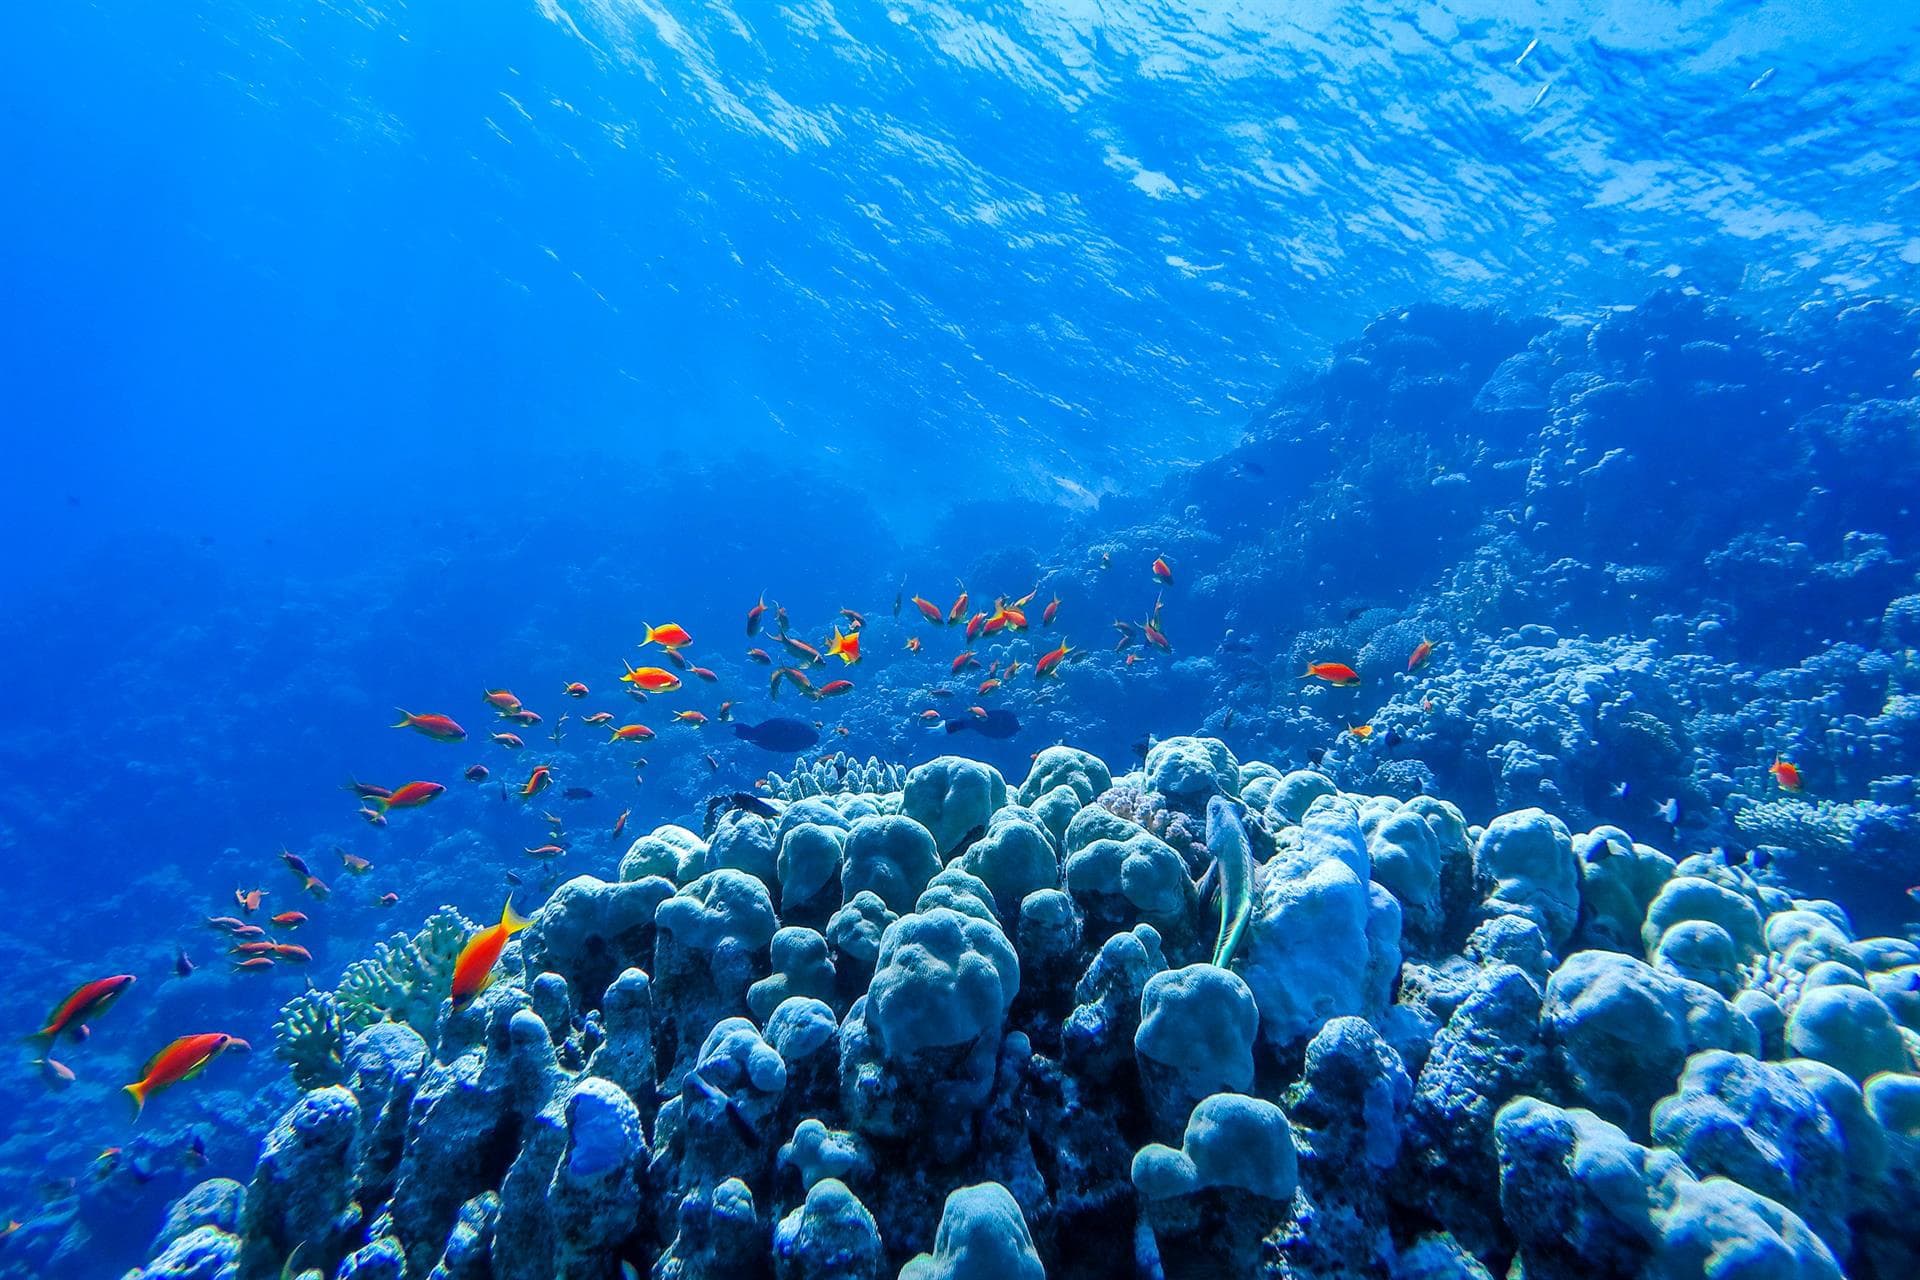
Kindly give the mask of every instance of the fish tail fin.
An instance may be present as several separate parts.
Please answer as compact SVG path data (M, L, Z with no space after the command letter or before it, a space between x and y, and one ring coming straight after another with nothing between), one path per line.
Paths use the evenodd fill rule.
M123 1091L131 1097L134 1107L133 1120L137 1123L143 1112L147 1094L147 1090L143 1082L136 1082L123 1087Z
M402 718L390 727L401 728L409 727L413 718L409 712L402 708L396 708L396 713Z
M508 936L529 926L532 922L530 918L523 916L516 911L509 896L503 910L501 925Z

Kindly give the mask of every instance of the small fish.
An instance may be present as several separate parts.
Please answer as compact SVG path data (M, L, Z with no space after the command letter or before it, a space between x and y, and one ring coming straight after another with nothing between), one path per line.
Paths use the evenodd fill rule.
M344 850L338 850L345 870L350 874L358 876L366 873L372 869L372 863L363 857L351 853Z
M931 602L915 594L910 601L919 611L926 621L937 624L944 622L943 616L939 608Z
M806 665L816 665L824 663L824 658L819 650L796 637L782 634L777 639L795 656L805 660Z
M522 707L506 718L512 719L524 727L530 727L542 723L542 716L528 708Z
M609 742L622 741L648 741L656 737L655 731L643 724L636 723L611 728Z
M235 901L246 914L250 915L259 910L264 897L269 895L269 890L257 888L250 890L235 889Z
M589 788L576 786L566 787L562 794L564 799L575 801L585 800L594 798L594 792Z
M985 719L988 714L987 710L981 706L976 705L968 708L970 714L980 719Z
M1538 45L1539 41L1537 37L1532 40L1515 60L1512 66L1517 69L1535 49Z
M950 673L956 675L961 671L969 667L978 667L979 663L972 650L966 650L955 657L950 663Z
M311 953L304 947L296 944L286 943L273 943L272 948L272 954L278 959L298 963L309 963L313 960Z
M63 1091L74 1083L77 1078L71 1068L53 1058L40 1058L34 1060L34 1064L40 1068L41 1077L48 1087L56 1091Z
M943 687L937 687L929 690L929 696L936 699L946 699L955 696L953 690Z
M297 928L309 922L309 917L303 912L296 910L289 910L271 916L272 923L279 927L291 929Z
M1350 666L1336 662L1310 662L1300 679L1320 679L1336 687L1349 687L1360 684L1360 676Z
M1747 92L1754 92L1766 85L1774 76L1777 69L1770 67L1747 86Z
M1003 679L1007 680L1011 680L1016 673L1021 669L1023 664L1019 660L1015 660L1008 663L1003 674Z
M711 683L717 682L718 678L717 674L709 668L695 665L689 668L691 674L704 681Z
M278 855L283 862L296 877L303 879L311 875L310 869L301 856L284 849Z
M1143 634L1150 645L1166 653L1171 653L1170 643L1156 622L1150 620L1142 623Z
M767 607L763 593L756 605L749 609L746 618L746 634L750 637L758 633L761 627L763 616Z
M860 661L860 633L857 627L844 636L836 626L825 652L828 657L839 657L846 666Z
M237 943L229 948L228 955L255 956L270 954L276 944L270 939L260 938Z
M945 620L948 626L956 625L961 618L965 616L969 595L963 583L959 583L960 593L947 613Z
M703 759L711 771L717 772L720 768L720 763L717 758L713 753L709 752L704 754Z
M929 708L919 713L917 718L923 723L930 726L941 723L944 718L940 710Z
M463 741L466 736L465 729L448 716L437 714L415 714L402 709L395 709L402 719L390 727L397 728L410 728L436 741L449 742Z
M582 724L596 726L609 723L615 718L611 712L601 711L583 717Z
M1408 660L1406 670L1410 673L1417 669L1428 661L1434 648L1434 642L1424 637L1412 652Z
M838 612L847 619L851 630L857 631L863 629L866 624L864 616L858 611L844 607Z
M664 650L665 657L672 665L680 670L685 671L690 669L690 663L677 649L669 648Z
M899 590L896 594L892 609L893 616L897 617L901 614L904 601L904 590Z
M432 782L414 781L396 789L391 796L377 802L379 808L384 811L395 809L420 807L430 802L446 790L444 785Z
M1138 663L1141 659L1141 655L1137 653L1128 653L1123 662L1124 667L1131 667Z
M271 970L275 965L274 957L267 955L250 955L249 957L238 961L232 966L233 972L242 972L263 973Z
M552 781L551 767L544 765L539 765L532 770L527 780L519 790L519 795L524 799L530 798L550 786Z
M1152 575L1155 581L1163 585L1171 584L1173 577L1171 568L1163 558L1156 558L1151 567Z
M584 683L575 681L567 683L563 688L563 695L577 699L586 697L589 693L589 687Z
M707 723L707 716L698 710L685 709L674 711L671 718L678 722L695 726L700 726Z
M463 773L465 779L474 782L484 782L491 775L488 767L482 764L470 765Z
M363 800L371 800L385 798L391 794L391 790L385 787L372 784L363 784L351 779L342 789L347 789Z
M1364 723L1357 725L1350 725L1346 727L1346 732L1356 738L1364 740L1372 736L1375 727Z
M1002 684L999 678L990 677L981 682L976 691L976 696L981 696L991 692Z
M764 665L772 665L771 655L764 649L756 647L748 650L746 656L751 661Z
M237 939L260 939L265 937L267 931L261 926L249 924L245 924L230 930L230 936Z
M1119 636L1114 647L1115 652L1122 651L1135 642L1134 625L1117 619L1111 624L1119 634Z
M511 750L521 750L524 746L524 742L519 736L510 732L502 732L489 735L492 741Z
M1049 627L1053 625L1062 599L1056 595L1043 609L1041 618L1043 627Z
M971 644L981 633L987 619L987 615L983 613L975 613L969 620L965 629L965 638Z
M515 912L510 897L506 903L499 923L477 931L464 945L456 958L450 992L455 1009L462 1009L488 986L492 978L492 972L507 941L512 935L528 927L532 921Z
M483 690L484 700L502 715L510 715L520 709L521 703L517 696L506 690Z
M921 651L922 647L921 637L917 635L909 637L904 648L908 651L916 653Z
M615 838L619 837L625 829L631 810L629 809L621 812L612 827L611 836Z
M184 978L190 976L197 967L183 948L177 948L173 968L175 977Z
M1774 763L1770 766L1768 771L1781 789L1793 793L1801 792L1803 788L1802 776L1796 765L1786 759L1777 757Z
M833 732L837 735L845 737L850 735L850 728L844 725L839 725L834 728Z
M1110 570L1112 564L1111 553L1107 551L1102 551L1100 555L1100 559L1098 567L1103 572Z
M382 894L378 901L378 905L384 908L390 908L396 906L400 901L399 896L395 893L390 891Z
M539 847L527 847L524 851L528 856L541 860L550 860L563 855L566 851L564 847L556 844L549 844Z
M733 700L725 700L719 704L714 717L716 721L724 723L731 722L733 718L732 711L734 704Z
M693 637L677 623L669 623L659 627L655 627L642 623L646 634L639 647L657 643L668 649L675 649L691 645Z
M626 675L620 676L621 681L651 693L662 693L676 691L682 684L680 677L673 672L657 667L635 668L628 664Z
M783 635L788 630L789 624L788 612L784 605L776 603L775 610L775 623L777 631Z
M1667 824L1677 826L1680 818L1680 809L1677 798L1670 798L1656 808L1657 813Z
M218 917L208 917L205 922L209 928L230 932L244 926L245 922L237 918L229 916L220 916Z
M1035 681L1057 675L1057 670L1062 661L1073 651L1068 643L1063 639L1059 646L1038 658L1034 666Z
M165 1047L145 1065L140 1079L123 1087L134 1101L136 1121L153 1094L196 1076L221 1054L231 1049L249 1050L247 1041L224 1033L202 1033L180 1037Z
M823 684L814 695L816 699L821 699L839 696L852 690L854 686L852 681L844 679L837 679Z

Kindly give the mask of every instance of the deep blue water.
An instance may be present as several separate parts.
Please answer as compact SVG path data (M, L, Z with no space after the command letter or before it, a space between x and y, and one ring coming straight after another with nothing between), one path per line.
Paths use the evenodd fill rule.
M296 974L231 975L202 920L257 883L277 910L299 905L275 852L300 850L338 890L303 933L319 981L445 900L484 920L546 828L497 792L539 758L593 798L553 802L575 836L564 872L609 871L623 846L601 831L697 820L703 799L789 763L666 718L671 704L822 718L827 747L913 763L949 745L910 720L944 684L963 715L981 673L945 677L960 642L892 609L896 595L1064 598L1058 629L982 655L1027 662L1060 634L1094 654L1056 686L1017 680L997 695L1025 726L1010 742L964 741L1016 778L1039 747L1065 739L1128 763L1137 738L1208 727L1252 759L1325 753L1344 784L1431 787L1483 822L1518 802L1491 755L1555 747L1517 728L1495 743L1407 729L1425 776L1340 734L1385 707L1297 684L1302 657L1367 652L1409 717L1420 694L1390 669L1431 628L1439 674L1472 686L1503 626L1701 657L1654 673L1681 746L1612 742L1606 763L1548 771L1574 820L1646 823L1673 796L1689 816L1660 838L1700 850L1740 839L1724 802L1790 753L1821 798L1910 810L1920 737L1882 670L1915 644L1888 606L1915 593L1914 297L1920 290L1916 11L1885 3L800 5L545 1L497 7L56 4L13 15L1 53L0 426L7 443L0 629L10 725L0 744L0 838L10 886L0 1021L24 1030L83 978L132 971L139 986L70 1057L80 1082L54 1093L25 1064L0 1081L0 1218L30 1219L129 1132L117 1086L169 1035L214 1021L257 1045L148 1117L162 1175L99 1195L85 1257L130 1263L182 1181L183 1125L203 1123L215 1170L245 1177L259 1129L291 1095L266 1047ZM846 606L868 616L855 692L834 704L770 703L740 620L764 590L817 645ZM721 681L638 709L659 739L610 749L577 716L632 707L612 690L646 623L682 622ZM1858 884L1826 865L1822 888L1903 929L1911 825ZM450 794L376 832L339 788L348 779L445 781ZM1175 653L1126 667L1109 623L1152 608L1154 556L1174 562L1164 601ZM507 686L547 718L518 757L491 746L481 688ZM455 715L472 737L453 747L389 729L393 706ZM1565 376L1640 389L1571 413ZM1800 425L1882 400L1888 420L1842 431ZM340 874L336 845L375 861L363 880ZM202 969L167 980L178 946Z

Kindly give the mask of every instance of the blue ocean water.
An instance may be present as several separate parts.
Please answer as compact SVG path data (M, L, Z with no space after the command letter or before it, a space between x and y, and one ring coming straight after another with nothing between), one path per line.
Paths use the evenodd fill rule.
M702 833L707 801L795 763L670 711L818 720L819 749L913 767L957 747L1018 784L1041 749L1065 742L1135 770L1152 739L1199 733L1357 796L1439 796L1476 826L1537 806L1583 832L1741 865L1846 910L1855 939L1912 933L1919 879L1920 569L1920 200L1910 179L1920 14L1891 3L749 4L546 0L493 7L68 4L15 14L0 62L4 322L0 398L9 461L0 639L12 715L0 749L0 833L12 891L0 1019L26 1033L83 980L131 972L135 988L60 1058L78 1077L62 1088L26 1053L0 1081L1 1274L100 1275L144 1260L169 1202L207 1175L249 1179L263 1134L299 1094L270 1050L281 1005L448 903L482 924L577 873L612 878L633 837L672 822ZM742 617L764 597L814 646L860 611L862 662L806 668L856 686L833 700L773 699ZM302 908L312 964L235 973L212 917L258 886L269 912ZM129 1123L121 1087L172 1036L207 1029L251 1041ZM645 625L676 622L717 678L637 706L617 690ZM357 816L345 782L441 781L448 794L377 829ZM961 619L1030 594L1031 625L970 643L899 597L949 606L966 591ZM501 687L543 716L510 753L480 692ZM391 729L394 708L453 715L469 733L458 746ZM652 725L654 741L610 747L584 715ZM1851 1274L1893 1274L1887 1256L1828 1240ZM301 854L334 891L315 903L278 862ZM1005 740L970 731L973 704L1019 717ZM557 786L532 804L502 792L549 763ZM550 842L542 805L568 834L552 868L521 852ZM1299 677L1325 660L1353 664L1357 689ZM1914 1045L1920 1010L1897 991L1882 1001ZM1038 657L1068 643L1058 679L1033 679ZM1867 987L1908 981L1858 959ZM1483 1261L1522 1247L1495 1231Z

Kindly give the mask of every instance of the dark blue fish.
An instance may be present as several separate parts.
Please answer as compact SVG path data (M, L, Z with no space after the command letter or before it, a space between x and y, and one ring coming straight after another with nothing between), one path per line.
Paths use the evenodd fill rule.
M969 716L945 721L945 731L950 734L970 729L984 736L995 739L1008 739L1019 731L1021 726L1018 718L1013 712L1003 709L992 709L983 717Z
M763 721L757 725L737 722L734 727L737 737L765 750L785 753L802 751L817 744L820 735L812 726L801 720L777 717Z

